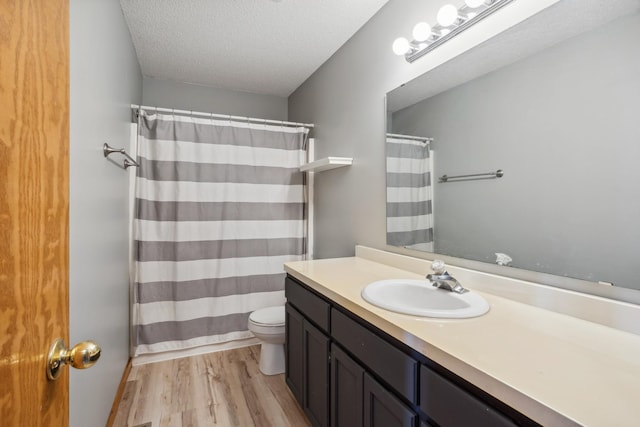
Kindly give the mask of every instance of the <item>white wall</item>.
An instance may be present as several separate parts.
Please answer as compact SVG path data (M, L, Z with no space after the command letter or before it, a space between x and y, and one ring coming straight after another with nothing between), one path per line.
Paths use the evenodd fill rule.
M438 8L447 0L392 0L289 97L289 120L315 122L316 158L327 156L354 156L354 165L316 175L315 253L318 258L353 255L355 243L386 249L384 136L385 132L385 110L384 99L386 92L424 73L467 49L512 26L558 0L520 0L511 4L454 39L412 64L392 54L391 45L395 38L401 36L410 37L413 26L422 19L434 24Z
M143 105L222 114L226 114L276 120L287 120L287 98L270 95L254 94L246 92L228 90L198 85L144 77L143 82Z
M127 221L128 195L128 173L104 159L101 149L104 141L116 147L129 146L130 104L141 102L142 79L130 36L117 0L70 0L70 294L70 340L72 345L82 340L91 339L99 343L103 351L100 360L93 368L81 371L72 369L70 373L70 425L88 427L105 425L119 383L129 356L128 228Z

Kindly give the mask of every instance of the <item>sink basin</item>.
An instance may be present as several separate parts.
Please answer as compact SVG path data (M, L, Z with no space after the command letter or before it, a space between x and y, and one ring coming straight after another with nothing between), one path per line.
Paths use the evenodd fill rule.
M489 311L489 305L483 297L471 291L460 294L436 288L427 280L394 279L374 282L366 286L362 292L363 299L372 304L381 308L399 313L425 317L446 318L467 318L480 316Z

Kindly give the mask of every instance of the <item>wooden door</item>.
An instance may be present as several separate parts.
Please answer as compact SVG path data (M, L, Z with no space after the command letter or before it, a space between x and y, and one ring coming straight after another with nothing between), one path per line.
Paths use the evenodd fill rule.
M68 368L57 381L47 381L45 368L48 349L55 338L62 337L68 344L68 193L69 101L69 17L68 0L0 0L0 424L8 426L68 426Z

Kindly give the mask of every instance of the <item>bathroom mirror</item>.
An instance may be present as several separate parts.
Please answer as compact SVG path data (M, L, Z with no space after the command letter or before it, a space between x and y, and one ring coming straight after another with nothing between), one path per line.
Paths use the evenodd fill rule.
M512 267L597 282L609 282L619 287L640 289L640 47L640 1L562 0L501 34L387 94L387 243L485 263L496 263L496 252L511 257L499 261ZM495 172L500 169L505 175L442 180L441 177ZM408 141L399 135L434 138L429 150L421 141ZM420 206L411 213L408 205Z

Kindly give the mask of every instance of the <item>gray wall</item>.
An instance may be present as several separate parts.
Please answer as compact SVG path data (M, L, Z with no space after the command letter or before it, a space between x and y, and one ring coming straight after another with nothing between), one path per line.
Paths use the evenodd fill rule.
M287 98L270 95L253 94L246 92L227 90L204 86L144 77L143 82L143 105L178 109L234 115L276 120L287 120Z
M105 425L119 383L129 356L128 227L128 174L103 158L101 150L104 141L116 147L129 147L130 104L141 102L142 79L135 53L117 0L70 0L70 285L70 340L72 345L82 340L93 339L102 346L103 352L100 360L93 368L82 371L72 369L70 373L70 425L86 427Z
M351 167L337 169L317 174L315 190L315 255L320 258L354 255L354 244L362 244L377 248L386 249L384 136L385 132L385 93L418 76L557 1L522 1L512 3L497 16L489 18L412 64L393 54L391 44L396 37L410 35L412 27L420 20L435 23L438 9L446 0L391 0L376 15L289 97L289 120L315 122L316 158L328 156L352 156L355 160Z
M637 126L638 98L640 91L640 62L636 41L640 39L640 15L635 14L569 40L519 62L428 99L394 114L393 132L435 137L435 176L473 173L504 169L505 177L498 180L435 184L435 252L443 254L488 262L495 262L494 252L505 252L512 256L516 267L596 281L610 281L620 286L640 289L634 265L640 252L640 228L633 226L640 215L640 171L636 164L640 156L640 130Z

